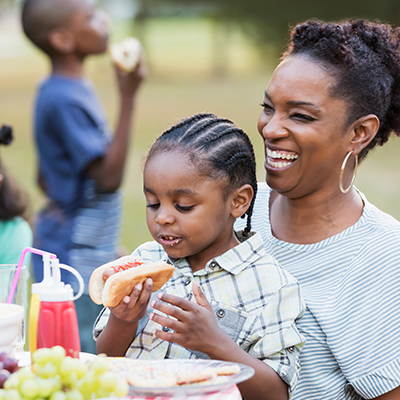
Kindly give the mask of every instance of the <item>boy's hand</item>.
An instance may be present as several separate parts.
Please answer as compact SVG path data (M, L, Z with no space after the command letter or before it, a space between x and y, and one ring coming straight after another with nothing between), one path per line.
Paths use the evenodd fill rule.
M148 304L152 293L152 289L153 285L152 279L147 279L142 288L142 284L137 284L133 289L129 296L125 296L121 302L117 306L109 308L112 314L117 318L124 321L131 323L136 323L145 315Z
M140 85L142 81L146 78L148 71L143 52L142 52L139 59L138 63L136 67L132 72L126 73L116 66L114 66L116 73L118 84L119 89L121 96L133 96L136 92Z
M209 354L218 342L218 337L225 338L225 334L219 327L215 316L211 306L196 282L193 282L193 291L197 304L193 302L183 299L177 296L161 293L157 296L161 301L153 301L151 304L152 307L172 317L170 318L154 313L150 313L150 319L163 326L171 329L175 332L165 332L161 330L154 331L155 336L163 340L176 343L193 351L200 351L204 353Z

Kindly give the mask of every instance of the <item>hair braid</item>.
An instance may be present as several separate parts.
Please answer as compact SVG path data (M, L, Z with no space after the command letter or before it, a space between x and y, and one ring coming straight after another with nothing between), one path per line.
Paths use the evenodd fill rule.
M247 215L247 223L243 234L247 235L251 230L251 218L257 189L256 166L254 150L251 142L246 133L235 125L228 119L219 118L213 114L203 113L183 120L160 135L151 147L146 159L145 164L155 155L163 151L170 151L178 149L189 156L199 173L212 179L225 179L227 183L223 189L225 196L245 184L251 184L254 194L250 205L243 218Z

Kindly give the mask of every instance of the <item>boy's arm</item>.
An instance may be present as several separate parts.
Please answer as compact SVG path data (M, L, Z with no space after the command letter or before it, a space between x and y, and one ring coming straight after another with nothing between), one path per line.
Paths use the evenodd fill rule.
M115 66L118 83L120 98L120 109L119 116L115 132L104 156L95 160L88 166L87 171L90 177L94 179L103 191L113 192L118 189L121 184L129 147L129 142L137 92L142 81L146 77L147 70L142 57L137 67L132 73L125 75Z

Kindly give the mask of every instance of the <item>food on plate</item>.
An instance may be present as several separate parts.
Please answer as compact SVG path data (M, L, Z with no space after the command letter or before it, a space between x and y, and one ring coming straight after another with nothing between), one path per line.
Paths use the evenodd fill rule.
M111 45L110 51L112 60L120 69L126 73L132 72L136 67L139 61L142 50L142 46L139 40L133 37L125 38L121 43L116 43Z
M123 298L131 293L135 285L145 282L147 278L153 279L153 292L158 290L172 277L174 270L174 266L163 262L149 263L144 263L140 258L130 255L110 262L99 267L92 272L89 283L89 294L92 300L97 304L102 304L107 307L113 307L119 304Z
M170 360L160 361L155 364L141 360L136 360L124 358L108 358L109 370L117 376L125 377L131 386L139 388L167 388L190 385L209 385L222 383L230 381L230 377L240 372L240 366L235 364L229 364L218 366L206 366L203 364L197 364L195 359L188 369L187 363L177 368L175 363L170 364Z

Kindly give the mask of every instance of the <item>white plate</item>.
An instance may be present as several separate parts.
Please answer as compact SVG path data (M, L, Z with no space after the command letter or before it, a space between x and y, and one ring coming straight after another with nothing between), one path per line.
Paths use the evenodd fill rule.
M155 368L159 367L165 370L170 370L176 372L183 372L199 370L210 367L216 367L236 365L240 367L240 371L236 374L229 376L227 381L209 385L201 384L195 384L176 386L158 388L129 386L129 396L153 397L156 396L173 396L173 397L204 394L221 391L234 384L242 382L251 378L254 374L254 369L246 365L236 363L214 360L208 360L186 359L184 360L170 359L164 360L153 360L149 361L137 360Z
M16 353L15 357L18 361L18 366L21 367L30 366L31 364L31 353L27 351L26 352L22 352ZM97 355L90 353L80 352L79 355L79 359L84 362L86 362L93 359L97 357Z

